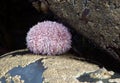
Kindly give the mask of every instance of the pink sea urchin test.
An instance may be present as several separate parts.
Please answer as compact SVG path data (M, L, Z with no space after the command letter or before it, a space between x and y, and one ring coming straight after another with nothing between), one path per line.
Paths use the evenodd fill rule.
M67 28L62 24L56 22L48 21L43 21L45 22L40 22L34 26L28 31L26 39L27 44L27 48L31 51L36 54L42 54L53 55L65 53L67 51L71 48L71 35Z

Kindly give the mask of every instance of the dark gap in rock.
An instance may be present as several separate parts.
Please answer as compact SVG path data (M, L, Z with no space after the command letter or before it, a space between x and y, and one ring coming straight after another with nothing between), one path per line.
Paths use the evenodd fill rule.
M0 33L1 31L0 36L0 55L6 53L6 52L15 50L20 49L26 48L26 42L25 38L27 33L30 28L39 22L50 19L52 20L53 16L49 13L49 15L47 14L42 13L44 12L39 12L33 7L31 2L28 1L30 0L12 0L8 1L4 0L1 0L0 3L0 18L1 16L0 23Z

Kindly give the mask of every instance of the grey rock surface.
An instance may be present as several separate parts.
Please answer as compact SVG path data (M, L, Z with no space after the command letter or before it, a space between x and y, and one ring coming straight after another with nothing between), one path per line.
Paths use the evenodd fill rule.
M90 82L99 83L112 83L114 82L119 83L120 78L120 74L119 74L115 72L106 70L105 68L101 68L96 64L91 63L86 61L81 58L77 57L74 56L74 54L68 53L62 55L56 56L37 55L31 53L26 49L22 49L24 50L19 50L8 53L3 55L0 59L0 81L3 83L11 83L11 81L15 83L25 83L29 81L39 83L41 83L38 77L41 79L42 77L44 78L42 82L43 83L92 83ZM41 71L42 68L44 67L44 70L43 70ZM41 73L42 73L42 76L40 77L39 74L41 75ZM41 72L38 72L39 71L39 69ZM37 61L37 65L36 63ZM41 64L42 62L42 66Z
M68 23L74 29L79 33L83 35L85 37L89 39L97 46L110 54L110 56L111 56L117 60L120 61L120 0L48 0L50 10L56 15L60 18L63 20L61 21ZM79 44L78 42L77 44ZM77 39L76 40L77 42Z

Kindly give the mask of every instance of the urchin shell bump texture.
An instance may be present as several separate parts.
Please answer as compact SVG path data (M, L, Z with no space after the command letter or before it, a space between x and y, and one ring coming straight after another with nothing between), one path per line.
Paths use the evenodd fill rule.
M45 22L40 22L34 26L28 31L26 39L27 44L27 48L31 51L36 54L42 54L53 55L65 53L67 51L71 48L71 35L67 28L62 24L56 22L48 21L43 21Z

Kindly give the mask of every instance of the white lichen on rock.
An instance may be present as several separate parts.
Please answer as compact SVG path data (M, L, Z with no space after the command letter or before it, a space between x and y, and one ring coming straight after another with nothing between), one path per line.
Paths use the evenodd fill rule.
M7 83L12 83L10 82L19 83L24 83L24 80L21 80L21 76L17 75L13 76L12 77L9 73L4 76L6 80L4 81Z
M4 76L5 76L6 73L10 70L15 67L22 66L20 67L24 67L30 64L31 63L32 63L40 59L40 58L44 58L46 56L34 55L28 55L30 54L22 56L21 55L17 55L13 57L12 58L12 54L11 54L7 56L5 56L5 57L0 59L0 78Z
M112 83L120 83L120 78L115 78L117 79L109 79L109 82Z
M91 79L92 78L101 79L105 79L112 78L110 77L115 74L114 73L113 71L108 71L104 68L100 69L90 74Z
M83 61L79 60L75 60L75 59L69 57L74 57L73 55L69 54L68 53L66 57L66 55L62 56L52 57L42 60L43 64L47 69L46 69L44 73L43 71L43 76L45 79L44 78L44 83L48 82L51 83L80 83L76 78L86 72L92 72L100 68L97 66L98 65L88 63L88 62Z
M23 55L17 54L18 52L16 51L11 53L6 54L8 55L0 59L0 78L3 77L5 77L6 83L10 83L11 81L11 80L15 82L13 83L23 83L26 81L22 80L21 81L21 76L17 75L13 76L9 75L8 71L14 68L19 66L22 67L26 67L26 66L39 60L42 59L41 61L42 61L44 68L46 68L43 73L42 77L44 77L43 82L44 83L91 83L86 81L88 80L83 81L76 79L86 73L91 75L89 76L92 78L103 80L101 79L108 79L110 78L111 80L108 81L112 82L114 82L112 81L119 83L119 82L115 81L119 79L113 79L110 77L115 73L111 71L107 71L106 69L100 69L100 67L99 66L82 60L77 57L76 57L72 54L67 53L60 56L42 56L38 55L30 54L27 53ZM101 81L97 81L95 82L102 83L102 81ZM16 56L11 56L15 53L16 53ZM18 51L20 52L24 52L24 50L22 51Z
M24 80L21 80L21 76L17 75L13 77L12 78L13 82L16 83L24 83Z

